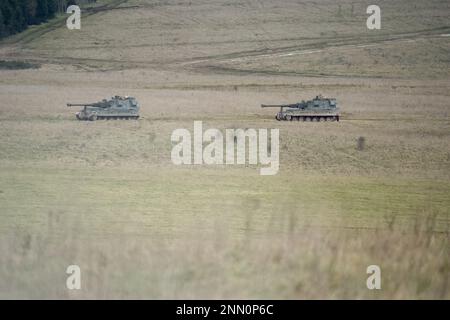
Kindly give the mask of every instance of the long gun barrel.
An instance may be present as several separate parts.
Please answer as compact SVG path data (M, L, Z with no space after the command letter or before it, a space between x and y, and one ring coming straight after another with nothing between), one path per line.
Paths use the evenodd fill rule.
M80 104L75 104L67 103L68 108L69 107L76 106L93 106L93 105L92 103Z
M285 108L294 107L298 107L299 104L295 104L279 105L267 105L263 104L262 103L261 108L281 108L281 107Z
M274 107L278 108L284 106L282 105L267 105L263 104L262 103L261 108L276 108Z

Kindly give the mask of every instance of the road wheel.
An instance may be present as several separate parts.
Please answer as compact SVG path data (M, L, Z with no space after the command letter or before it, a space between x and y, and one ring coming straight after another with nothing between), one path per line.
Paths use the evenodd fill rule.
M89 118L90 121L96 121L97 120L97 116L95 113L93 116L92 114Z
M293 118L289 115L288 114L285 118L287 121L291 121L292 119Z

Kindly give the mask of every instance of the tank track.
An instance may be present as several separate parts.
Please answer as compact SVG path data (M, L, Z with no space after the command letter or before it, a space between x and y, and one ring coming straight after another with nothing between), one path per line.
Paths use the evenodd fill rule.
M135 120L139 119L139 116L98 116L100 115L91 116L88 118L87 119L81 118L77 115L77 119L81 121L87 121L106 120Z
M275 116L276 120L281 121L293 121L314 122L318 122L335 121L339 121L341 116L337 115L292 115L294 116L288 115L284 115L282 118L278 115Z

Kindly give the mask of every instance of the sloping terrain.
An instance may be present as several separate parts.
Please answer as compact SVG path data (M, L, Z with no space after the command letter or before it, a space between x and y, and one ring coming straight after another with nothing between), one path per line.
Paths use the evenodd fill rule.
M371 1L217 0L181 1L105 0L82 12L82 30L67 30L64 15L0 42L0 60L30 63L31 69L0 69L0 297L49 298L449 298L450 158L449 1L378 1L382 14L382 30L366 29L366 9ZM174 166L170 158L172 131L181 127L192 131L194 119L203 121L204 128L280 128L280 171L276 176L260 177L258 165L211 166ZM339 123L275 122L273 110L260 109L260 104L290 103L319 94L336 97L343 115ZM75 119L76 110L65 107L67 102L93 102L114 95L135 95L141 105L141 120L80 122ZM68 264L79 264L83 273L83 290L76 293L65 290L65 270ZM383 291L366 290L366 266L377 263L383 269ZM365 137L365 148L357 148L358 137Z

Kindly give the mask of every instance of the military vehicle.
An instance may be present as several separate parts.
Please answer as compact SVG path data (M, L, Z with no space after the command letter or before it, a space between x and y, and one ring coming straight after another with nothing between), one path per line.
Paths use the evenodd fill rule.
M279 105L261 105L262 108L272 107L273 108L280 108L280 111L276 114L275 118L279 121L285 120L286 121L339 121L339 108L338 110L336 99L332 98L325 98L320 95L314 98L314 99L293 104Z
M139 119L139 105L134 97L128 97L114 96L110 100L104 99L99 102L83 104L67 104L68 107L77 106L83 106L84 108L80 111L76 113L77 120L87 120L94 121L98 119Z

